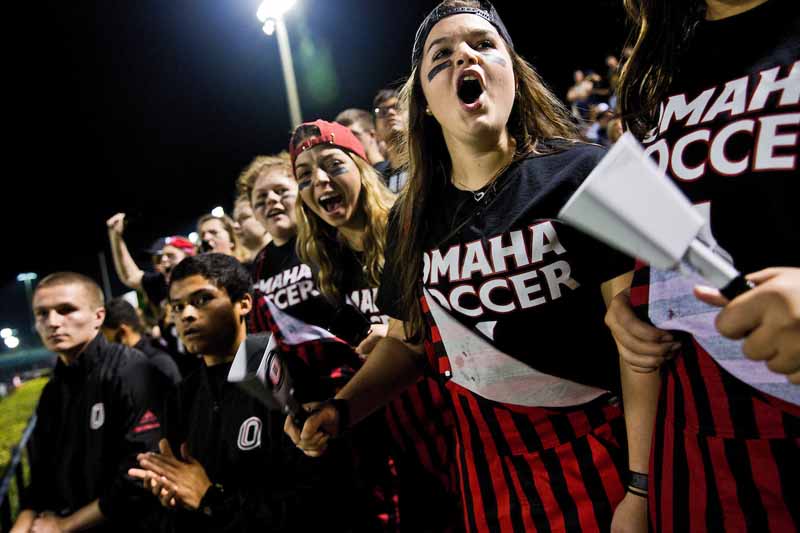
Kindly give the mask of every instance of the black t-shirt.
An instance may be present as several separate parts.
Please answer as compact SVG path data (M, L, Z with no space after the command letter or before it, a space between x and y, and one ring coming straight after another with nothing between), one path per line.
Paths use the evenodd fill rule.
M141 282L142 289L151 303L155 306L158 307L162 301L168 297L168 285L165 276L158 272L144 272Z
M711 237L731 256L737 269L746 274L773 266L800 267L800 176L798 172L800 149L800 3L793 0L771 0L755 8L724 20L699 22L687 53L677 68L672 86L660 105L659 125L642 140L648 153L705 216L710 218ZM662 371L669 394L662 394L659 418L704 435L745 439L790 437L797 434L797 407L763 394L728 371L734 367L717 363L731 356L711 338L698 336L694 341L685 340L682 354L664 365ZM692 289L653 269L643 268L635 275L632 302L659 327L674 327L682 311L690 313L699 308L683 304ZM671 386L688 380L692 387ZM716 361L709 351L718 351Z
M267 245L258 255L253 263L253 271L254 289L258 297L264 296L279 308L296 318L310 324L326 327L334 311L332 304L322 296L315 284L311 268L301 262L296 252L296 236L281 246L276 245L274 241Z
M800 266L800 187L798 142L800 125L800 3L793 0L772 0L743 14L717 21L703 21L698 25L690 48L675 77L676 81L664 100L658 128L643 141L648 151L694 204L706 204L709 210L713 237L732 257L737 268L746 274L770 266Z
M163 374L173 384L178 383L181 379L181 374L178 366L173 358L159 347L158 341L149 337L143 336L139 342L134 347L145 355L151 364Z
M456 318L493 342L495 346L540 371L582 383L612 390L618 390L618 369L616 349L603 320L605 309L599 287L601 283L632 269L633 261L556 219L558 212L604 154L604 149L593 145L579 144L571 146L564 144L553 154L528 157L511 165L478 203L471 192L460 191L448 183L440 193L448 202L434 210L426 230L430 236L423 259L423 285ZM399 266L394 256L400 234L392 216L386 248L386 264L378 297L378 306L390 316L403 319L405 314L399 307L400 289L397 284Z
M341 272L342 276L340 287L345 304L351 305L357 309L365 316L369 318L371 323L376 324L388 323L388 316L381 312L377 305L377 297L378 289L370 286L368 279L364 272L364 254L360 252L354 252L348 248L341 251Z

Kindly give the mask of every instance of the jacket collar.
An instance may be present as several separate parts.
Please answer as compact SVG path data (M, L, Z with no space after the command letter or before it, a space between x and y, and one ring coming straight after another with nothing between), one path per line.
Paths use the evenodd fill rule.
M76 361L72 365L67 365L59 358L53 373L57 375L65 377L88 373L97 365L100 360L105 349L110 344L99 331L95 338L91 341L79 355Z

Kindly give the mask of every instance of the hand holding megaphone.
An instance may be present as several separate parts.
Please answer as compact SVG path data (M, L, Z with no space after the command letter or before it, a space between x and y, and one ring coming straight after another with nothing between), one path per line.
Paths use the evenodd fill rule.
M741 351L750 359L766 361L768 369L788 376L791 383L800 383L800 268L768 269L745 277L736 270L728 259L717 253L699 237L706 222L677 187L659 170L630 133L626 133L608 153L565 205L559 216L572 225L632 257L640 258L657 268L699 275L714 288L696 287L694 295L705 303L725 307L716 318L715 326L723 336L733 339L745 339ZM664 330L647 330L624 347L634 351L643 346L653 354L638 350L639 357L624 359L644 372L653 368L645 361L665 357L670 339L663 339ZM615 327L626 314L617 310L607 322L618 342L625 344L619 333L624 327Z
M734 267L727 259L718 254L699 238L706 221L677 187L662 173L629 131L621 137L561 210L559 217L588 234L633 257L639 258L660 269L671 270L679 269L698 274L730 300L753 286Z
M744 339L741 350L749 359L765 361L768 368L774 372L786 375L791 383L800 384L800 268L769 268L746 276L756 285L754 289L730 301L718 291L709 287L696 287L694 292L697 298L711 305L724 307L716 318L716 327L723 336L733 339Z

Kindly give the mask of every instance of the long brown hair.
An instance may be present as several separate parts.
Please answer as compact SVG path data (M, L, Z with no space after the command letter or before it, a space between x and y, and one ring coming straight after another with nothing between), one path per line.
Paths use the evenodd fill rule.
M301 260L308 265L314 265L318 268L317 281L319 288L326 297L338 301L342 295L340 290L344 273L342 267L347 246L339 235L337 229L324 221L305 204L301 195L297 196L296 208L298 235L297 240L297 253ZM342 150L352 159L359 171L361 179L361 192L358 199L357 209L363 213L365 220L365 231L363 239L365 274L370 287L378 287L383 268L388 215L394 201L395 197L384 184L378 172L367 162L346 150ZM302 127L295 134L295 143L301 142L305 133ZM320 131L316 130L308 135L318 135Z
M623 0L632 28L627 46L633 50L631 57L623 64L617 91L619 107L624 123L637 137L644 137L647 132L657 125L659 106L667 93L698 22L704 17L705 5L704 0Z
M401 91L400 107L409 114L404 139L404 152L409 178L404 192L400 197L396 208L400 235L395 259L398 266L399 286L401 290L400 304L406 315L406 335L410 341L419 342L422 338L425 326L419 302L421 291L422 258L430 233L429 223L434 209L443 200L441 193L449 178L452 164L440 127L434 118L425 113L426 103L420 80L420 68L416 66ZM549 153L554 149L541 141L557 138L576 142L581 138L564 105L547 87L533 67L508 46L517 85L515 99L507 125L508 131L516 142L516 159L529 154ZM479 7L479 2L472 0L451 0L446 3L455 6Z

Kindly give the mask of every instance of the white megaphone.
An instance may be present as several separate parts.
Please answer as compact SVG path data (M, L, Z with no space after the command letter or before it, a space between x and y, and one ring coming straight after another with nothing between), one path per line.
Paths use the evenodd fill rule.
M639 258L660 269L678 269L697 273L730 300L753 286L734 267L728 260L715 252L697 237L706 222L679 189L657 167L632 134L628 132L619 139L561 210L559 217L584 232L633 257Z

